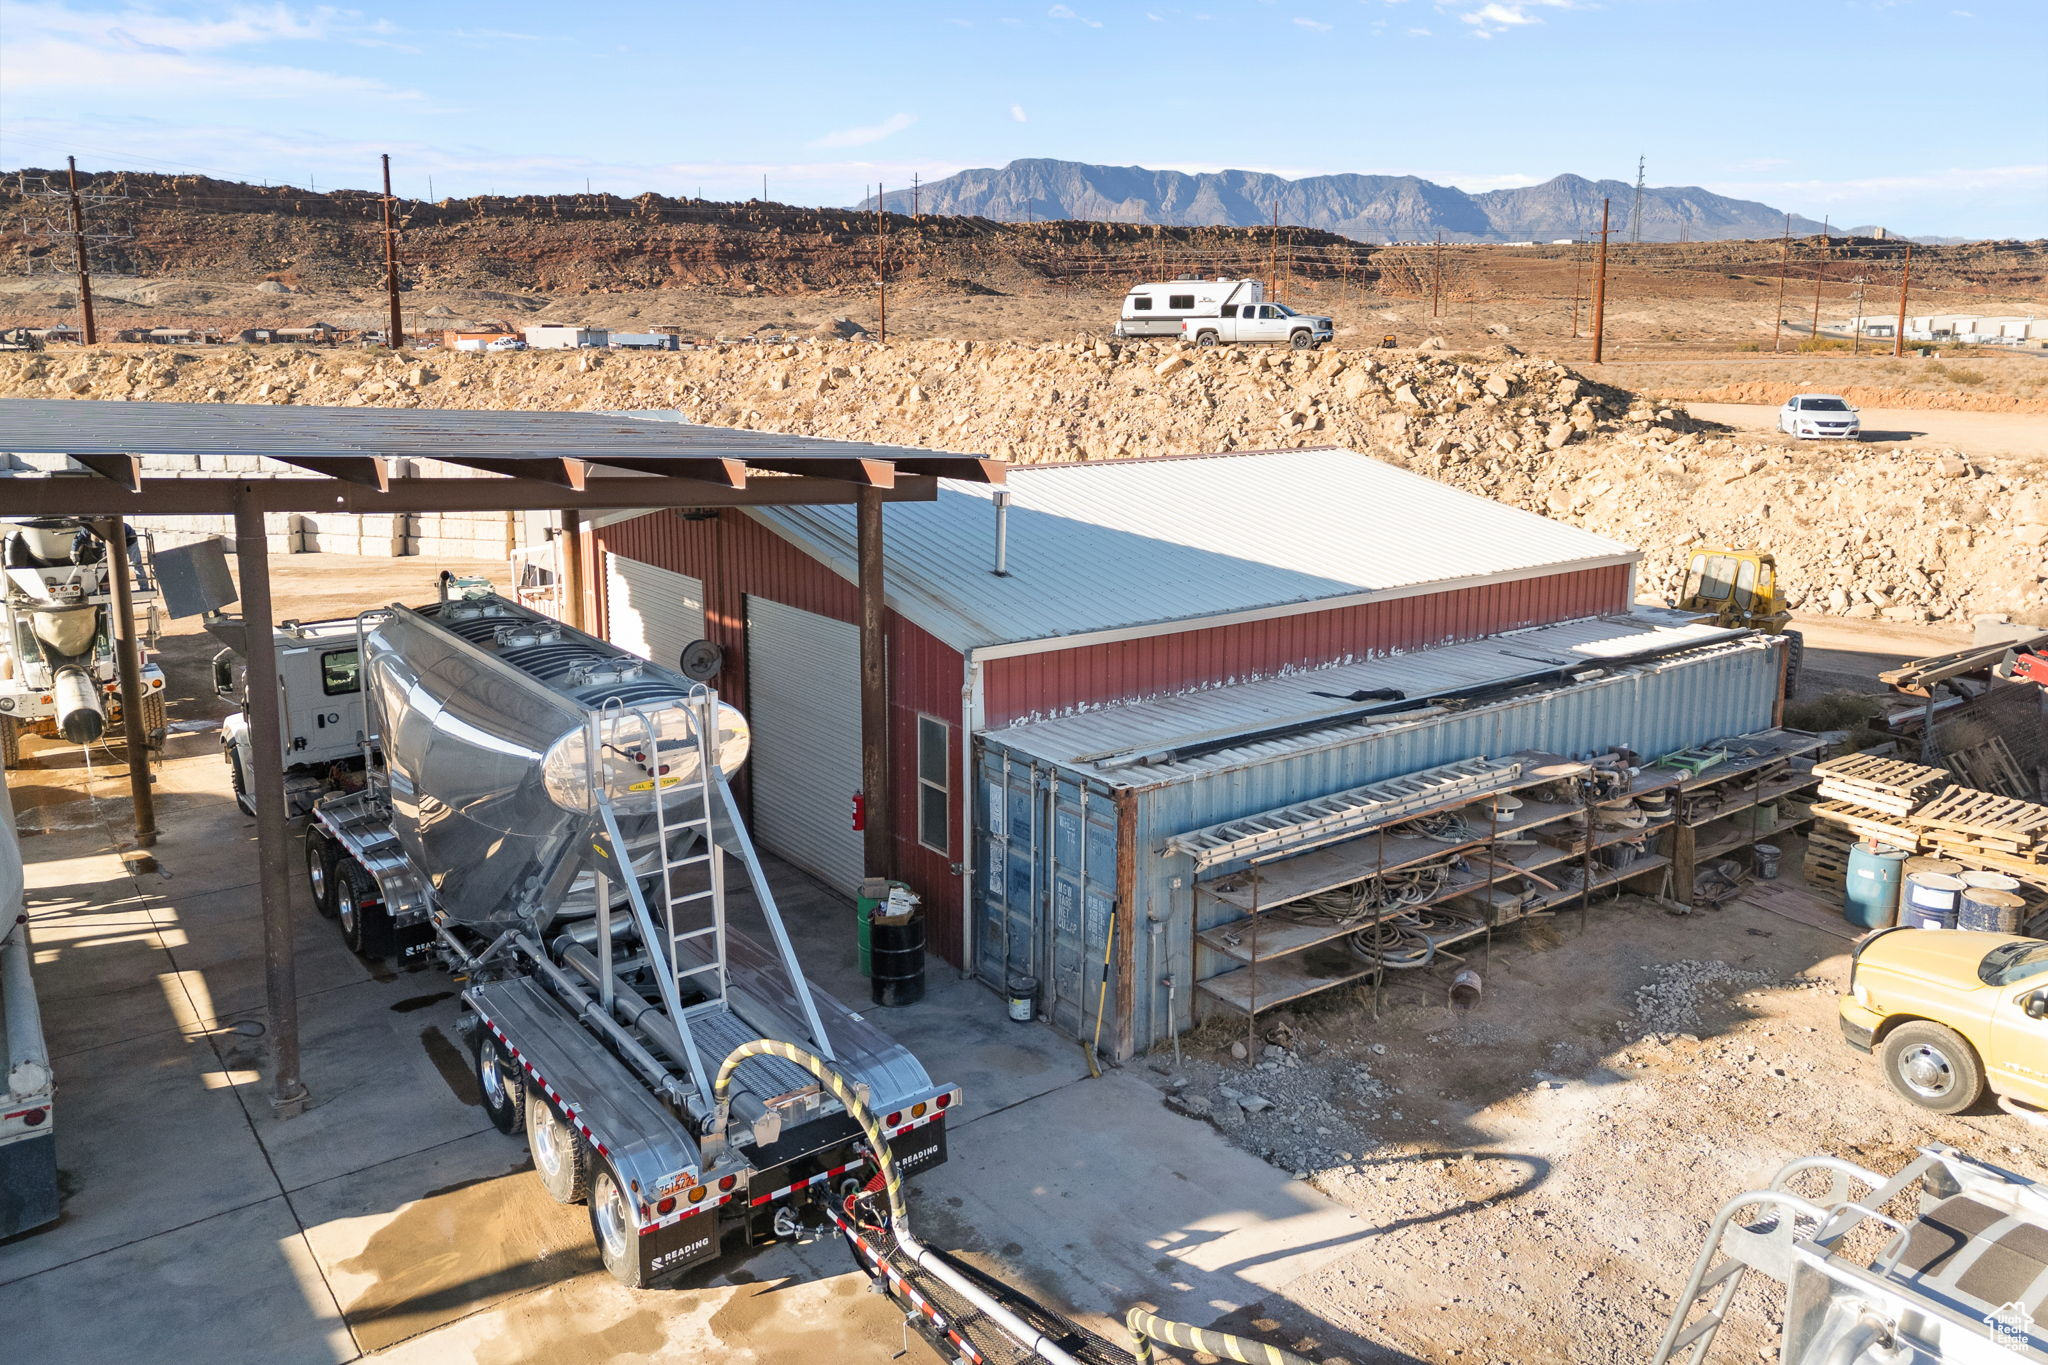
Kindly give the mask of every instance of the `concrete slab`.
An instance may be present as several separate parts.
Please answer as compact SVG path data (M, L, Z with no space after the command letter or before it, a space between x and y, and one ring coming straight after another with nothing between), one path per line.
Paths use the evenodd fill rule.
M181 978L196 979L193 999L208 1001L210 1012L181 1022L201 1026L265 1007L267 999L263 921L252 895L234 890L167 900L158 916L164 943ZM297 992L302 1000L319 993L373 981L375 969L346 948L335 925L309 912L293 915Z
M374 1352L515 1295L601 1270L584 1207L555 1204L532 1175L524 1140L492 1130L295 1191L291 1202L306 1228L308 1243L361 1348Z
M0 1286L0 1321L6 1321L9 1360L57 1365L147 1359L153 1365L331 1365L356 1358L357 1352L299 1234L299 1227L282 1197L272 1198ZM1 1266L12 1248L0 1248Z
M0 1282L18 1279L275 1196L280 1192L232 1089L211 1080L216 1058L207 1043L160 1033L76 1054L60 1072L56 1130L59 1163L66 1189L59 1223L0 1247Z
M1121 1339L1121 1316L1133 1303L1148 1302L1170 1317L1203 1325L1248 1305L1288 1298L1289 1287L1334 1258L1363 1245L1373 1230L1315 1190L1228 1144L1207 1126L1167 1110L1157 1089L1112 1072L1100 1079L1073 1084L962 1128L953 1138L948 1163L919 1178L910 1203L913 1224L930 1244L979 1252L975 1260L1046 1302L1081 1314L1088 1324Z
M269 1107L269 1053L264 1039L251 1037L236 1060L236 1089L285 1189L292 1191L483 1131L490 1124L476 1098L470 1061L455 1032L456 1006L452 984L439 972L419 972L329 991L301 999L302 1071L312 1093L312 1105L299 1117L278 1120Z

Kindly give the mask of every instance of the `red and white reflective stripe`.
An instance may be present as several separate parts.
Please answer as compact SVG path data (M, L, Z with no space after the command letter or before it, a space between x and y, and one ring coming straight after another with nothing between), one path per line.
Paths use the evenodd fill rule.
M736 1197L732 1192L723 1192L694 1204L687 1204L678 1198L679 1208L666 1215L655 1215L652 1221L643 1224L639 1229L640 1235L645 1236L666 1227L671 1226L694 1214L726 1204ZM649 1206L643 1206L643 1214L649 1210Z
M755 1207L776 1200L855 1169L865 1164L865 1157L860 1157L851 1162L826 1170L806 1179L751 1199L749 1207Z
M479 1013L478 1017L496 1038L504 1044L510 1057L517 1062L538 1088L552 1100L568 1120L593 1146L599 1154L608 1158L610 1154L607 1146L580 1117L577 1109L546 1081L494 1021Z
M888 1281L892 1290L929 1318L946 1336L961 1353L963 1358L977 1365L983 1365L984 1359L972 1344L950 1325L946 1318L884 1257L854 1230L837 1209L827 1209L841 1230Z
M945 1111L935 1110L923 1118L904 1123L895 1128L885 1130L885 1136L893 1138L935 1122L941 1117Z

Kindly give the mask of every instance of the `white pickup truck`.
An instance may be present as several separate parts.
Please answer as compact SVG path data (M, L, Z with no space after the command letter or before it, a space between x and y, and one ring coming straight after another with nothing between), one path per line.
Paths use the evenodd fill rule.
M1199 347L1212 347L1224 343L1247 342L1286 343L1299 350L1307 350L1329 342L1334 334L1333 320L1326 316L1301 315L1282 303L1261 302L1223 306L1219 316L1211 318L1186 318L1181 325L1182 339Z

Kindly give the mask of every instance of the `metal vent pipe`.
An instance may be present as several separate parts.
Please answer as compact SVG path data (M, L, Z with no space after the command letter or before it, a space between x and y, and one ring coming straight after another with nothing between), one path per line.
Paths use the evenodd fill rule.
M995 559L993 571L995 576L1004 577L1010 576L1007 569L1007 517L1010 495L1007 489L998 489L993 492L993 501L995 512Z

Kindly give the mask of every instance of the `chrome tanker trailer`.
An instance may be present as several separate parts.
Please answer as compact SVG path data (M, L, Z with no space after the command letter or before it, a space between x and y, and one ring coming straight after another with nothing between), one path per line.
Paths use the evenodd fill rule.
M805 979L727 782L749 749L746 720L703 686L484 590L450 590L435 605L368 612L357 623L366 753L360 790L330 792L313 806L305 853L312 897L360 954L435 953L463 983L464 1021L485 1106L502 1132L526 1132L538 1179L558 1201L587 1200L597 1249L615 1277L634 1287L713 1258L728 1232L759 1243L797 1232L810 1205L864 1184L863 1135L842 1104L806 1070L771 1054L741 1061L729 1091L718 1084L720 1066L740 1045L767 1039L827 1058L885 1121L897 1167L911 1172L944 1160L944 1119L960 1092L934 1082L909 1052Z
M38 733L84 745L99 739L119 716L110 555L98 529L89 520L70 517L45 517L1 523L0 564L4 564L5 583L0 595L0 759L15 764L22 734ZM153 641L156 592L147 545L129 532L128 552L134 577L133 601L153 623L145 635ZM141 671L145 697L141 727L147 743L159 743L165 726L162 670L146 660Z

